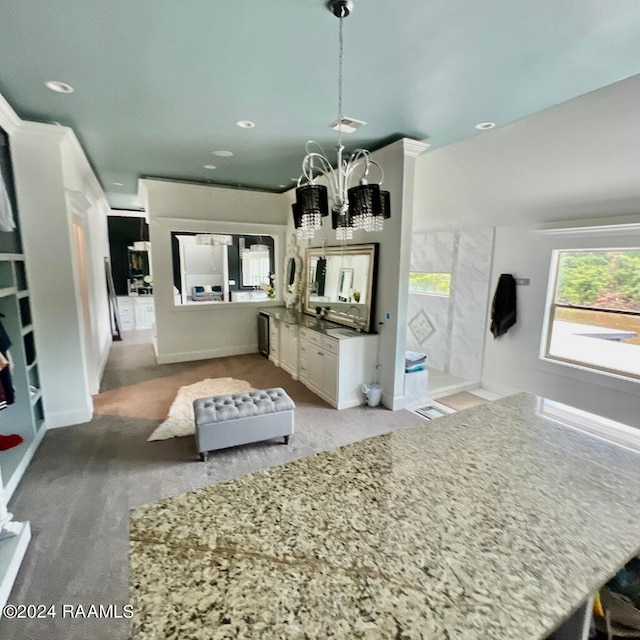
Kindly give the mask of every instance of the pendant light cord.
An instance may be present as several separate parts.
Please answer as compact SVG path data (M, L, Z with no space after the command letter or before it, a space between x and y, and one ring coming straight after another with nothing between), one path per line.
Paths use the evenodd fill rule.
M338 84L338 145L342 147L342 129L343 107L343 59L344 49L343 26L343 19L342 15L339 19L339 61Z

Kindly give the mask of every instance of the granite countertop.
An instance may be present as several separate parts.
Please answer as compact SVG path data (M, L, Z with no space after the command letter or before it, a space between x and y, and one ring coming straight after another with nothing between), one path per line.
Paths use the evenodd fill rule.
M288 310L284 307L271 307L267 308L259 309L259 312L267 315L274 320L288 324L301 326L338 339L376 335L369 332L358 332L350 327L333 322L324 319L320 322L313 316Z
M520 640L543 639L640 549L640 459L637 452L594 437L544 416L544 400L528 394L518 395L370 439L133 510L131 514L131 593L135 614L132 637L139 640L162 638L315 638Z

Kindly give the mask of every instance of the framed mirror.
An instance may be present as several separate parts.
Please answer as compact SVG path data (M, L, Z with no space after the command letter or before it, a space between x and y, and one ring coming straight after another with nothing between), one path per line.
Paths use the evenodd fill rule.
M374 307L376 286L378 243L362 245L352 245L343 247L307 248L305 279L305 292L303 300L303 312L314 316L318 307L325 309L325 316L328 320L370 332Z
M287 248L285 254L283 267L283 276L284 280L283 297L285 304L288 309L299 309L299 304L301 288L301 283L303 282L302 271L302 260L296 238L295 233L289 234Z

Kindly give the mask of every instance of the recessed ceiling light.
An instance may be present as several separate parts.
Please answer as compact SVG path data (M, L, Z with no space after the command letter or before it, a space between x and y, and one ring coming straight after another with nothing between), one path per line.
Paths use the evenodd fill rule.
M496 125L496 123L487 121L488 122L481 122L475 125L475 128L479 130L486 130L494 128Z
M231 157L234 155L233 152L226 150L219 150L211 152L214 156L223 157Z
M124 184L120 182L113 182L112 184L115 186L120 186L118 187L124 186Z
M203 165L203 168L210 170L214 170L218 168L214 165L210 164L205 164L207 165Z
M255 127L256 126L254 122L247 120L240 120L236 122L236 125L241 128L250 129Z
M43 84L49 89L56 92L60 93L64 93L66 94L74 92L74 88L70 85L66 83L59 81L47 81Z

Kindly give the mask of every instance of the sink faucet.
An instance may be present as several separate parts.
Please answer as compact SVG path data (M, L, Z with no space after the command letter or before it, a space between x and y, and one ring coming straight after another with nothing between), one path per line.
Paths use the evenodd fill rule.
M357 312L355 315L354 322L357 333L360 333L362 328L361 323L362 325L361 308L356 305L352 305L348 308L348 312L351 317L355 314L351 314L351 310L353 309Z

